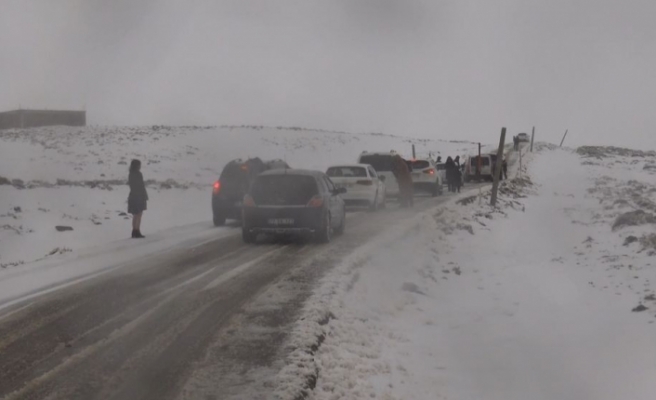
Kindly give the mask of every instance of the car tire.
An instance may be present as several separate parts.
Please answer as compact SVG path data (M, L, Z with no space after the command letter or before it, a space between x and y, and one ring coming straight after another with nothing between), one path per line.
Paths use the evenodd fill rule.
M215 227L217 227L224 226L226 222L226 217L222 215L213 214L213 222Z
M326 244L331 242L332 236L332 231L330 214L326 213L319 232L317 232L316 237L317 242Z
M374 199L371 203L369 207L369 211L374 212L378 210L378 205L379 207L378 200L378 192L376 192Z
M245 229L242 229L242 236L243 242L247 244L251 244L255 243L256 239L256 234L253 233Z
M346 213L344 209L343 214L342 221L339 227L336 228L334 232L336 236L337 235L343 235L345 231L346 225Z

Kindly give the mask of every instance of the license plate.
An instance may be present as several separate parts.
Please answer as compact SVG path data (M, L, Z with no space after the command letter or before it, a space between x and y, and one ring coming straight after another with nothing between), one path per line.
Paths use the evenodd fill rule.
M269 219L268 222L271 225L282 226L289 225L293 225L294 223L294 219L288 218L277 218L273 219Z

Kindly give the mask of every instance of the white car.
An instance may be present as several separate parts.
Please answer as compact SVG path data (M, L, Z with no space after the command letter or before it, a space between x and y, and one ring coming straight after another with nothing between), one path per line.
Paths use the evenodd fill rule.
M371 166L378 175L380 177L385 179L386 192L386 196L391 197L395 197L399 195L399 188L395 177L392 171L393 161L393 157L397 155L397 153L393 151L389 152L374 153L366 152L361 153L358 159L358 164L366 164Z
M435 162L430 158L421 158L419 159L410 159L408 162L412 169L411 173L413 184L415 191L421 191L430 193L434 197L443 193L443 182Z
M337 188L346 188L346 193L342 194L341 196L347 206L361 206L368 207L372 210L376 210L385 207L386 197L386 191L385 178L378 175L371 165L363 164L352 164L348 165L342 165L332 166L328 168L326 173Z
M464 178L465 182L469 182L473 180L479 180L483 179L489 181L493 181L493 167L496 161L496 154L482 154L480 160L480 171L477 171L479 167L479 160L478 156L471 156L467 158L465 166Z
M444 163L437 163L436 166L437 173L441 180L441 181L443 185L446 181L446 164Z

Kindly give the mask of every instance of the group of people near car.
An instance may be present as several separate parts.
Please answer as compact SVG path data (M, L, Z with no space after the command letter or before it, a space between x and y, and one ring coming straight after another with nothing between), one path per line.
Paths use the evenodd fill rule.
M463 186L463 182L462 171L460 161L460 156L456 156L455 159L448 157L445 163L445 168L447 184L449 192L460 192L461 187Z

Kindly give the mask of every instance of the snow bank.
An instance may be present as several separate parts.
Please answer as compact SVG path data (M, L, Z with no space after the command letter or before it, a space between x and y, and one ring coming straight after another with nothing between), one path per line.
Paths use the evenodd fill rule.
M375 248L364 250L327 276L313 297L289 344L293 351L279 381L278 397L282 399L441 399L651 399L656 389L656 350L654 318L656 270L642 239L625 245L626 236L649 238L650 225L626 226L612 230L615 219L629 209L648 206L653 199L654 176L641 165L652 160L635 161L630 155L606 155L600 163L567 150L537 146L537 153L526 155L527 175L503 186L500 205L496 210L467 193L455 202L427 213L394 235L377 239Z

